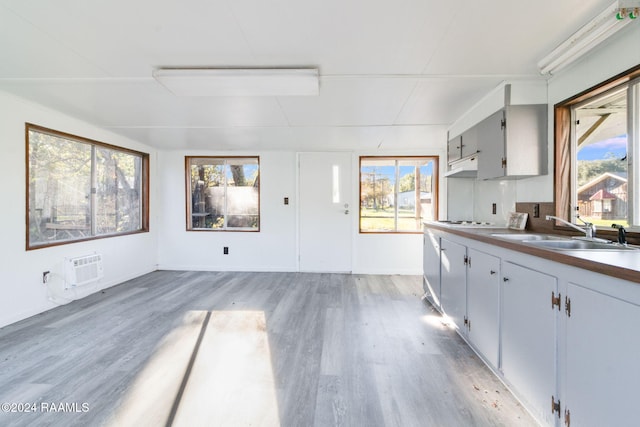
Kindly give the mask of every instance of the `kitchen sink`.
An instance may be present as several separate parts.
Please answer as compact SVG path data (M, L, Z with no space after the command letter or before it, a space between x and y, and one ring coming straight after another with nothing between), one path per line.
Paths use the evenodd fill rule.
M541 241L562 239L563 238L551 235L537 234L532 234L520 233L522 234L514 233L495 233L490 236L501 238L504 239L522 241Z
M637 248L610 243L597 242L593 241L577 240L564 239L560 240L524 240L523 243L555 250L612 250L616 251L635 250Z

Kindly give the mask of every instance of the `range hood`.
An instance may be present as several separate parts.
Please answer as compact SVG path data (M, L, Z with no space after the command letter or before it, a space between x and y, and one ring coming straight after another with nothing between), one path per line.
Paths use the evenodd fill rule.
M449 170L444 175L444 177L451 178L477 178L478 162L478 152L477 152L469 156L453 161L449 163Z

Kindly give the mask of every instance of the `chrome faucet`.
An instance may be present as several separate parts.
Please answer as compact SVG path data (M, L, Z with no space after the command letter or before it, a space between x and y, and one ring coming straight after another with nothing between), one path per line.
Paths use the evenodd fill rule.
M595 224L582 220L579 216L575 217L584 223L584 226L580 226L555 216L547 215L545 220L556 220L577 230L584 233L587 239L595 239L596 229Z

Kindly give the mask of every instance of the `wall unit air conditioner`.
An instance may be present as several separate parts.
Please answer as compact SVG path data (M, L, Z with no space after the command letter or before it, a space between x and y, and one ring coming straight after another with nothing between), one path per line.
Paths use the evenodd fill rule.
M68 288L86 285L100 280L104 275L102 258L102 254L93 254L72 258L65 258L65 287Z

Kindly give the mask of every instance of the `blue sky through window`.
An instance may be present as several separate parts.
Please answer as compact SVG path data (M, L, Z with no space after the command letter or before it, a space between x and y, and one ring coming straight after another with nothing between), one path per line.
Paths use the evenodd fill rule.
M605 159L608 153L613 153L618 158L622 158L626 156L627 152L627 135L625 134L594 143L588 145L580 148L577 154L577 160L594 160Z

